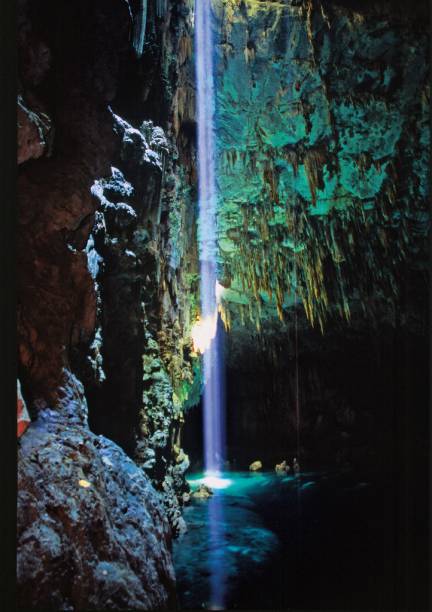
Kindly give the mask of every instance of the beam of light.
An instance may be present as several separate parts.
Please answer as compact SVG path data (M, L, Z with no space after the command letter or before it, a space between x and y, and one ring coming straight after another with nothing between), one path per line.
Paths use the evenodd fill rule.
M233 483L230 479L226 479L215 476L209 476L205 478L204 478L203 482L211 488L214 489L224 489L228 487Z
M208 520L210 527L209 540L210 554L208 560L208 566L210 573L210 597L207 607L211 610L221 610L226 609L226 601L227 581L228 573L226 565L226 551L228 544L226 533L223 500L220 494L216 493L209 501L208 508Z
M217 321L220 302L225 288L216 281L215 292L216 303L214 312L204 318L199 318L193 326L191 330L191 335L195 352L203 354L210 348L212 341L216 336L217 330Z
M197 93L198 175L199 215L198 219L200 267L201 320L194 330L193 339L197 349L203 353L204 371L203 414L205 472L210 486L225 484L220 476L223 467L225 434L222 350L222 329L219 323L218 306L222 291L217 281L217 228L216 217L217 195L215 172L215 144L214 121L215 97L213 55L214 51L212 25L211 0L195 0L195 60ZM224 522L222 501L216 493L209 502L210 547L209 559L210 580L209 609L223 609L226 597L226 578L223 560L220 555L224 547Z
M213 489L223 489L227 488L235 482L232 479L220 477L219 473L206 472L203 478L188 480L189 485L197 485L204 484Z
M217 316L209 316L203 319L199 319L194 325L191 331L191 335L193 343L194 351L203 354L209 349L212 341L215 338L217 329Z
M218 301L221 291L217 279L217 228L216 217L217 195L215 172L215 135L214 128L215 94L213 56L214 50L212 26L211 0L195 0L195 59L197 94L198 176L199 214L198 218L200 269L201 323L194 331L196 343L203 349L204 373L204 395L203 399L204 415L204 427L205 471L220 472L223 466L224 414L222 387L222 367L220 346L221 342L218 321Z

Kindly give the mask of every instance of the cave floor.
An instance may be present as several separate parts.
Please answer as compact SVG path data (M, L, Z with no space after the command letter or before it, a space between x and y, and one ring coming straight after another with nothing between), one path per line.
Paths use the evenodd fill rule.
M302 473L297 478L268 473L228 472L222 476L230 481L228 487L214 490L214 496L208 500L194 499L184 512L189 531L174 544L174 559L177 577L179 605L180 609L370 609L393 609L395 594L395 569L390 561L393 557L394 533L392 526L392 507L387 505L386 487L384 483L363 482L348 472ZM198 484L203 474L194 474L188 479L191 485Z

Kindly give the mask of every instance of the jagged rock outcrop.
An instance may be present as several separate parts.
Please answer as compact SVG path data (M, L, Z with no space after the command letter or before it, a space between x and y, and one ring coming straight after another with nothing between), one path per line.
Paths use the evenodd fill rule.
M120 145L112 158L111 176L96 180L91 192L99 204L95 224L87 246L89 261L98 290L98 333L90 356L85 344L76 351L74 362L82 374L89 398L92 426L118 442L151 476L152 482L162 492L175 533L185 529L179 506L187 487L184 476L188 461L179 461L182 412L188 403L199 399L200 368L198 359L191 357L190 327L197 310L195 215L193 172L194 157L189 135L183 133L183 126L193 113L193 107L179 109L176 94L179 88L192 91L187 52L174 57L191 29L190 15L186 2L182 9L177 5L167 7L160 33L149 45L160 44L160 54L155 58L164 72L170 64L170 73L161 89L147 91L143 107L151 109L150 115L164 124L165 130L148 120L141 121L121 99L116 107L132 116L133 124L113 111L114 126ZM155 112L152 106L152 96L164 95L165 113ZM148 54L155 54L154 45L143 54L142 62L148 61ZM148 18L153 21L158 18L149 8Z
M175 605L175 581L170 552L171 533L160 498L140 468L114 442L90 432L87 423L87 408L82 386L73 375L65 371L63 387L59 390L62 400L52 409L47 403L39 404L39 417L21 439L18 462L18 603L22 608L35 607L47 610L112 609L164 609Z
M90 38L92 52L74 43L85 9L82 3L46 3L42 9L37 2L22 2L19 23L20 103L25 104L32 119L43 116L53 138L49 149L29 151L25 138L19 141L18 159L22 161L18 179L18 339L23 388L29 402L41 396L54 401L63 366L70 361L70 351L80 343L91 342L94 332L96 317L96 294L84 249L94 220L95 206L90 190L95 178L109 173L111 160L116 144L112 115L106 106L113 94L109 67L113 54L127 48L129 20L120 3L112 3L99 14L96 8L87 12L81 39ZM121 24L111 38L111 54L97 53L109 35L109 16ZM61 42L55 35L59 21L63 21ZM52 68L52 56L56 57L57 67ZM104 15L106 22L96 23ZM41 55L37 50L50 49ZM97 64L90 57L98 56ZM30 153L39 160L30 159Z
M171 197L168 206L167 227L169 233L167 244L161 219L163 202L161 196L162 184L175 178L171 173L167 180L164 170L173 151L162 129L146 121L137 129L115 115L116 127L122 143L111 178L96 181L91 191L100 203L96 223L87 248L95 281L99 288L100 316L100 339L97 345L97 355L103 368L98 370L96 357L88 356L86 381L93 412L92 421L96 430L101 430L120 443L151 476L155 485L163 491L172 525L177 533L185 528L177 500L187 488L183 475L189 464L182 461L181 472L174 446L179 440L179 431L182 420L182 404L188 397L188 392L181 400L175 393L176 385L192 385L194 377L190 362L183 356L183 347L191 344L186 335L189 328L190 304L183 297L185 289L179 263L182 238L177 232L186 232L181 219L175 220L169 204L177 205L177 215L184 204ZM170 235L175 237L175 244L169 242Z
M50 154L49 146L51 129L51 120L45 113L41 112L38 113L26 107L21 96L18 96L18 107L17 111L18 127L17 141L18 155L18 165L30 159L36 159L45 154Z

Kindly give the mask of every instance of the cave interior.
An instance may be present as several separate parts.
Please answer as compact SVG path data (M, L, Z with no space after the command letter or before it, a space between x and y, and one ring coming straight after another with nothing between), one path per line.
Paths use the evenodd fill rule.
M234 484L213 492L198 482L205 468L203 355L194 342L194 330L200 321L202 285L199 230L200 130L197 114L195 1L189 0L17 0L18 99L17 304L19 418L26 424L18 439L17 606L51 610L245 608L427 610L429 599L430 354L429 350L430 242L429 182L430 156L430 7L422 0L410 6L400 0L195 0L211 7L216 203L217 278L220 289L213 342L223 363L217 383L224 406L225 438L223 476Z

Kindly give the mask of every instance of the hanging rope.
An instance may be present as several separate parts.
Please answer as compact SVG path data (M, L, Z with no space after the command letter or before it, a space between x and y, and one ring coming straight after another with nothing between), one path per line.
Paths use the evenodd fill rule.
M295 282L294 291L294 317L295 339L295 396L296 418L296 431L297 435L296 437L297 459L300 459L300 409L299 386L298 339L298 323L297 300L297 258L296 254L297 242L297 231L296 214L294 214L294 284Z
M296 437L297 459L300 465L300 472L301 468L302 457L300 457L300 425L299 370L298 339L298 323L297 300L297 282L298 278L297 273L297 220L296 210L293 217L294 223L294 311L295 353L295 399L296 421ZM296 554L297 559L296 570L298 578L300 578L300 565L302 557L302 514L301 491L301 478L300 473L296 474L297 510L297 515L298 525L296 531Z
M299 379L298 336L298 315L296 302L294 307L295 317L295 390L296 414L297 444L297 459L300 460L300 409L299 386ZM296 285L295 292L295 303L297 298L297 264L295 259L295 281Z

